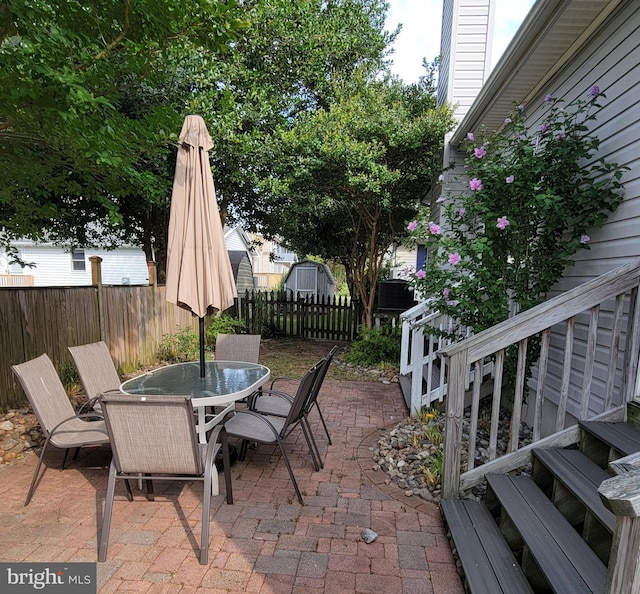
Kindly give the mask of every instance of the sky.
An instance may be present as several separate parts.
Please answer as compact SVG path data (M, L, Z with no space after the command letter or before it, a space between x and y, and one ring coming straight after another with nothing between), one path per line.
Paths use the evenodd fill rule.
M393 46L395 51L392 57L394 64L391 71L402 79L406 84L417 82L420 75L425 74L422 65L422 57L426 58L429 63L440 53L440 37L443 0L388 0L390 6L385 27L389 30L393 30L399 22L403 24L402 30ZM533 4L535 0L496 0L495 28L491 64L495 65Z

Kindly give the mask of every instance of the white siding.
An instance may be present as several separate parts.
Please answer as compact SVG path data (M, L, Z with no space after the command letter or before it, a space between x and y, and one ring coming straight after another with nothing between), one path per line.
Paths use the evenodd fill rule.
M581 250L575 257L575 266L568 267L554 294L567 290L640 256L640 88L640 3L628 1L625 6L611 16L566 67L536 99L538 105L542 104L543 95L549 92L568 101L578 97L584 97L591 87L597 84L605 94L593 130L602 143L597 156L630 168L622 177L625 187L624 202L602 227L588 232L591 238L589 250ZM597 410L603 396L608 363L605 353L611 336L605 330L599 338L593 393L592 405ZM557 386L561 370L561 361L551 360L549 368L550 387ZM576 335L585 339L588 320L584 320L576 327ZM601 317L611 322L613 304L602 308ZM577 345L575 365L579 368L584 347L584 343ZM538 124L544 111L540 107L531 116L532 125ZM575 400L568 406L569 412L578 412ZM578 395L580 388L579 382L571 387L574 394ZM554 344L560 344L562 336L554 336ZM617 380L620 385L620 361Z
M603 157L630 169L622 176L625 189L623 203L601 228L590 230L590 249L580 251L575 257L575 266L568 267L553 294L567 290L640 256L640 1L625 1L597 28L577 51L536 95L527 98L527 123L532 129L539 127L549 106L543 101L547 92L568 102L581 97L586 98L592 85L597 85L606 96L601 102L602 106L592 127L601 142L598 158ZM598 338L592 405L595 412L601 406L608 365L607 351L610 340L613 303L600 311L606 327ZM546 396L552 401L556 400L562 362L559 351L564 336L560 330L552 340ZM579 319L576 325L576 354L573 365L576 370L583 366L588 320ZM569 387L574 399L568 403L568 412L577 414L577 397L581 388L581 381L577 381ZM464 157L447 145L445 160ZM455 187L455 177L452 172L448 177L450 191L463 190ZM620 362L618 368L618 386L620 381ZM459 130L461 136L469 131Z
M91 285L91 264L88 257L99 256L103 260L101 264L103 285L112 284L116 285L125 284L148 284L148 271L145 254L140 248L126 247L111 251L92 249L84 249L85 257L85 271L73 270L71 253L59 247L45 244L30 244L22 243L18 245L22 259L26 262L35 264L33 268L24 267L24 274L34 275L34 286L86 286Z
M442 61L439 81L438 96L440 103L448 102L457 106L455 114L459 121L464 117L490 72L491 39L490 30L492 29L495 9L494 0L445 0L443 7L443 21L441 39L441 51Z

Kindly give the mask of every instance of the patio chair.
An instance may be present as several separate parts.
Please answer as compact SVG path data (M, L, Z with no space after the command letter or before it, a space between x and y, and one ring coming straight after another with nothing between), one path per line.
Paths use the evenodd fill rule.
M225 334L219 333L216 338L215 349L215 357L217 360L230 361L238 361L254 363L259 363L260 347L261 336L249 334Z
M38 476L46 450L51 445L65 450L62 469L64 469L69 449L74 449L76 458L81 447L109 444L109 438L103 420L86 421L95 418L97 413L76 414L53 364L47 354L43 355L21 364L12 366L12 370L18 379L45 436L45 440L31 483L25 502L25 506L29 504L35 490Z
M94 409L99 410L100 404L96 397L101 394L111 391L119 391L121 381L118 373L107 346L105 342L101 341L83 345L68 347L70 353L78 372L85 394L89 400L94 399Z
M324 360L324 364L319 372L317 379L309 398L305 406L304 413L306 417L314 406L318 413L326 435L329 445L333 445L331 439L323 414L318 403L318 396L327 372L333 357L338 350L338 346L334 346L330 351ZM265 414L280 416L287 416L291 405L291 399L275 398L268 395L261 395L252 402L252 409ZM297 379L285 377L274 378L269 388L273 389L276 383L280 381L301 381Z
M217 493L217 472L215 466L215 460L221 448L223 454L227 504L232 504L233 500L227 436L223 425L216 425L207 444L199 444L196 431L192 403L189 396L155 396L133 395L113 392L100 397L106 425L111 441L113 455L108 481L102 531L100 536L98 561L106 560L116 480L138 479L143 474L149 490L149 499L153 500L152 480L203 481L203 491L200 563L207 564L210 522L210 510L212 491ZM128 491L128 500L133 499Z
M219 333L216 338L215 349L215 359L223 361L239 361L259 364L261 335L245 334L227 334ZM255 395L255 392L237 402L247 403L251 402Z
M284 440L293 426L300 424L312 457L314 468L319 471L319 463L316 459L316 447L304 416L304 405L310 394L324 360L322 360L308 370L300 382L298 389L291 403L289 412L286 417L280 417L267 415L251 410L244 409L235 411L235 415L225 422L225 426L228 435L241 439L240 459L244 459L247 443L252 442L260 444L276 444L280 450L299 501L302 505L302 497L284 446ZM287 394L270 390L264 392L287 399L291 397Z

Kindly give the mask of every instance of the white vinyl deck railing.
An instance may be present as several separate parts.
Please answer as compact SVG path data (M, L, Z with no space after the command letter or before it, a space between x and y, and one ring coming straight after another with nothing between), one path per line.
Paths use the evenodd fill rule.
M442 337L441 333L450 331L457 324L454 319L439 312L431 310L429 300L417 305L401 314L402 332L400 374L409 377L411 382L410 411L413 416L424 407L430 407L435 402L442 402L447 392L446 365L438 352L454 342L451 338ZM467 382L471 381L473 377L467 377Z

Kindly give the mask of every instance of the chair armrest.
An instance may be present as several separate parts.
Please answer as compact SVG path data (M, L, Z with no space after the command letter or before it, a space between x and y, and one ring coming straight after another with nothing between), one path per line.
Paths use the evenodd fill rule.
M275 390L262 390L258 396L252 400L249 410L253 411L256 403L261 397L268 396L277 397L292 403L294 399L292 396L284 392L279 391Z
M53 427L49 434L49 438L53 436L57 429L69 421L76 419L85 419L83 418L92 419L103 419L102 415L96 411L96 412L87 413L74 415L67 418L61 421Z
M301 381L300 378L283 376L275 378L271 381L270 388L273 388L274 384L279 381L293 381L298 383Z

